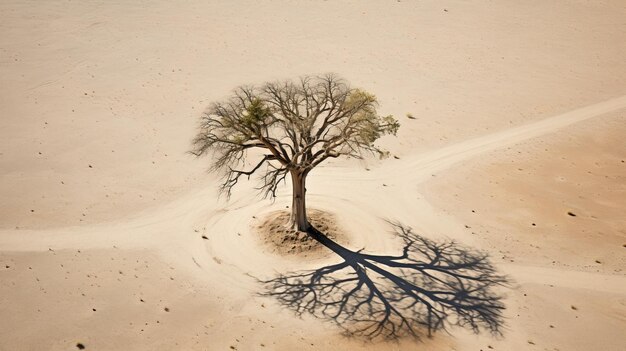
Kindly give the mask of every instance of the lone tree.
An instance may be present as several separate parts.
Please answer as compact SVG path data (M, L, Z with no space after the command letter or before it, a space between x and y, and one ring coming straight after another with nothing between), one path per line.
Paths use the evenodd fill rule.
M305 185L307 176L311 170L329 158L336 158L342 156L363 158L364 153L379 153L382 157L386 153L374 145L375 140L386 134L396 134L400 124L391 116L380 116L377 112L378 103L374 95L357 88L353 88L343 79L333 74L320 76L305 76L296 81L269 82L259 86L241 86L235 89L231 97L223 101L212 103L202 116L197 136L193 140L192 154L199 156L210 154L214 156L211 170L223 173L224 179L219 190L230 196L232 189L243 175L248 178L261 169L259 189L265 197L270 196L275 197L277 186L289 173L293 188L290 225L294 230L307 231L310 227L306 214ZM252 157L256 159L251 168L246 171L246 160Z

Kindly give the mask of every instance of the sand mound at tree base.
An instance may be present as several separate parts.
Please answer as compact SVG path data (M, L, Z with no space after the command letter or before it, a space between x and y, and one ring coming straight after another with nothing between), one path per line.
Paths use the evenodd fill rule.
M268 214L255 229L261 240L269 247L272 252L283 255L302 255L307 257L316 256L322 256L330 252L326 248L313 238L306 232L298 231L289 227L290 211L276 211ZM313 209L308 211L307 215L310 224L319 231L334 240L341 242L345 242L345 236L337 224L335 216L327 212Z

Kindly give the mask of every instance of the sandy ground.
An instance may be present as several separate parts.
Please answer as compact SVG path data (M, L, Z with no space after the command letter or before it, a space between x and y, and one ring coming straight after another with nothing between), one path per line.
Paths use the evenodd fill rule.
M622 110L568 127L553 135L528 140L510 148L504 148L490 153L477 162L457 164L448 175L425 183L422 191L433 204L464 223L465 230L476 239L515 280L519 287L512 291L511 300L518 300L510 305L511 329L524 331L530 341L546 350L601 349L621 349L624 345L623 331L626 318L626 281L624 271L626 267L626 219L624 212L626 204L626 112Z
M625 227L626 199L626 8L622 1L426 2L205 2L42 2L4 1L0 3L0 305L0 350L73 350L78 343L95 350L361 349L394 350L623 350L626 346L622 331L626 328ZM381 141L399 158L361 163L337 161L313 171L309 180L309 205L335 214L348 235L351 248L382 254L400 250L384 219L398 220L430 239L452 238L467 246L488 252L495 266L512 279L506 290L506 327L501 338L454 328L431 339L373 343L343 336L335 325L309 316L298 317L261 293L259 281L291 270L316 268L336 259L332 256L302 259L271 254L250 229L261 217L290 203L288 187L274 203L256 198L252 182L239 186L230 202L216 198L215 176L205 174L209 160L198 161L186 154L200 111L212 100L222 97L237 84L334 71L379 96L382 112L395 114L403 123L398 137Z

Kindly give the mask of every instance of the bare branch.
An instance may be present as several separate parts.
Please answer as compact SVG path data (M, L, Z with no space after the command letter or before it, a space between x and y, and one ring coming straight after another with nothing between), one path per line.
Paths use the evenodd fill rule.
M233 172L233 169L240 167L253 149L262 149L272 155L271 160L276 161L278 165L266 168L266 173L260 177L264 196L275 196L277 179L284 179L285 174L292 171L307 173L327 159L345 156L362 158L364 152L383 153L373 143L385 134L395 134L399 126L397 121L390 116L384 117L377 115L378 104L375 96L362 90L351 88L347 82L334 74L321 76L304 76L297 82L289 81L265 83L261 86L242 86L234 89L230 98L210 105L200 120L199 131L193 141L192 154L198 157L209 154L213 156L210 170L224 173L225 181L222 185L222 190L229 194L241 175L249 176L263 168L255 167L250 174ZM269 163L270 159L264 157L258 164Z

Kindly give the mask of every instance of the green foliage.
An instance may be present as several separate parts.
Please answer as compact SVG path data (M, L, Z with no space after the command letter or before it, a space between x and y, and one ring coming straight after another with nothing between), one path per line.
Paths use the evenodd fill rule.
M295 171L306 173L327 159L341 156L363 158L367 152L383 156L387 153L375 146L375 141L384 135L395 135L399 127L398 121L391 116L380 116L377 111L378 103L376 96L364 90L350 87L346 81L332 74L313 77L308 76L296 81L270 82L260 86L243 86L235 89L231 98L211 104L201 119L199 131L193 142L192 153L197 156L214 154L211 170L223 171L225 179L222 189L229 193L241 175L248 176L259 170L266 172L261 178L263 183L260 188L267 195L275 192L277 184L287 173ZM263 152L254 154L263 158L249 171L237 170L244 166L248 150L255 148Z
M400 127L400 123L391 115L387 115L389 116L382 117L380 125L381 133L384 134L396 135Z
M241 123L249 127L258 127L266 122L268 118L271 114L271 112L264 104L262 100L258 98L254 98L251 102L246 108L242 116Z
M363 90L357 88L352 90L348 96L344 104L346 109L350 109L363 107L362 111L375 112L375 108L378 103L376 96Z

